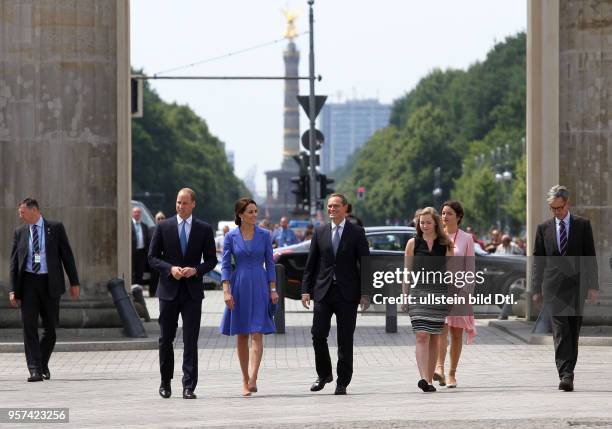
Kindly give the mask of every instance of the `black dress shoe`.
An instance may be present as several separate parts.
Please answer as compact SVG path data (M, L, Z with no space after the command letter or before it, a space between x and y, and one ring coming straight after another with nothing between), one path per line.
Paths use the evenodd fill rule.
M195 393L194 393L192 389L185 388L183 391L183 398L186 399L196 399L197 397Z
M160 385L159 392L160 396L163 398L170 398L171 396L171 389L170 384L163 383Z
M425 379L420 379L417 385L423 392L429 393L432 392L436 392L436 388L432 385L428 383Z
M43 381L43 377L41 373L39 372L32 372L30 377L28 377L27 381L30 382L36 382Z
M50 373L49 369L44 369L46 370L43 370L41 375L44 380L50 380Z
M312 385L310 389L310 391L314 391L313 392L322 390L324 388L325 384L329 383L333 381L333 379L332 375L330 375L323 379L322 380L319 376Z
M572 379L568 378L564 378L560 381L558 389L563 391L570 392L574 390L574 384Z
M347 387L340 384L337 384L336 387L334 394L337 395L346 395L347 393Z

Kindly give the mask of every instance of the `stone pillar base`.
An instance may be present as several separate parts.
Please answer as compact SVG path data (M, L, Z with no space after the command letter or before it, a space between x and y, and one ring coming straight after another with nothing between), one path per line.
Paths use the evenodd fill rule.
M66 328L84 328L121 327L122 325L120 318L112 300L85 300L71 301L68 299L63 299L60 304L60 316L59 327ZM19 310L12 307L7 303L0 303L0 328L18 328L22 327L21 314Z

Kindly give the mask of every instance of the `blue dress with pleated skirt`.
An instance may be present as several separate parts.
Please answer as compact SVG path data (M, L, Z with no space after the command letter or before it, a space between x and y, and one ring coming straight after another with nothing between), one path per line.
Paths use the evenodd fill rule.
M220 332L225 335L232 335L258 333L269 334L275 332L275 324L268 311L270 300L269 282L276 282L274 259L272 255L272 244L270 232L259 227L255 227L253 240L244 241L239 226L225 235L222 262L222 281L229 280L231 293L234 300L234 310L229 310L226 306L220 325ZM236 267L232 270L232 257Z

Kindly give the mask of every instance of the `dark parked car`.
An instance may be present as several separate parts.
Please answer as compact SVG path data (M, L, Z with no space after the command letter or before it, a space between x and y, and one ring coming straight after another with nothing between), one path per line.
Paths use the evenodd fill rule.
M489 254L482 250L479 245L475 243L476 265L476 270L484 273L485 282L476 289L477 293L495 294L500 293L507 294L512 284L525 282L526 274L526 256L506 256ZM403 254L408 240L416 234L415 227L389 226L382 227L366 227L365 230L372 257L387 257L393 255L397 256L399 261ZM284 265L287 276L287 288L285 296L292 299L301 299L301 282L311 241L306 241L295 245L273 250L275 263Z

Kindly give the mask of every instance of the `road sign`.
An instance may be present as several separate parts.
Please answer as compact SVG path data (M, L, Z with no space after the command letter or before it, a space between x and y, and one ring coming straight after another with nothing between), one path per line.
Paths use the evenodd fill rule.
M316 129L315 130L315 151L320 150L321 146L324 142L324 136L320 130ZM303 134L301 138L302 145L306 150L310 150L310 139L309 141L310 130L306 130Z
M309 96L297 96L298 102L303 108L309 119L313 120L317 117L325 102L328 96L319 96L315 95L315 118L310 118L310 107Z

